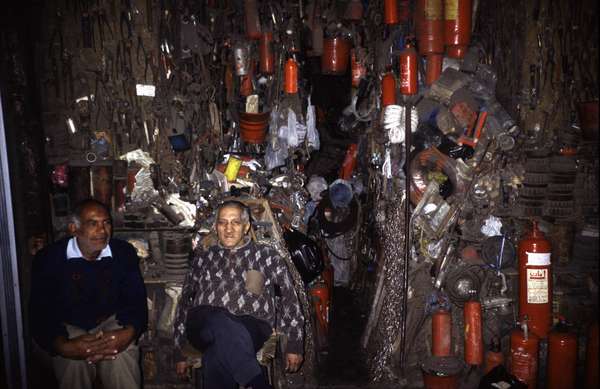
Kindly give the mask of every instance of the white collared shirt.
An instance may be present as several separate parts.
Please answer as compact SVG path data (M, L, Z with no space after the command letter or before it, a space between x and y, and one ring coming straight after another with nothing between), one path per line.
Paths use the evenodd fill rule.
M66 255L67 259L80 258L85 258L81 252L75 237L72 237L69 241L67 246ZM108 243L100 253L97 260L102 260L103 258L112 257L112 252Z

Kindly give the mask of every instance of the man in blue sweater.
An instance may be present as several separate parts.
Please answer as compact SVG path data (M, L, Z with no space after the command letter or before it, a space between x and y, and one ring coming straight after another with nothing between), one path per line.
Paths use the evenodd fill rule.
M72 237L53 243L37 253L33 263L30 308L31 332L36 343L52 357L52 365L61 389L91 389L98 375L104 388L119 389L140 388L141 378L137 340L147 327L146 291L138 264L139 259L134 248L125 241L111 238L112 228L109 210L101 203L92 199L84 201L77 206L68 225Z

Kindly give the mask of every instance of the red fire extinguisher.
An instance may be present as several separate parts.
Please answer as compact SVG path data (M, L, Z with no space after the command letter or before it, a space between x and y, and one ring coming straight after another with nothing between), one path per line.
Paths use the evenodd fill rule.
M367 70L362 58L357 58L357 53L361 54L359 53L363 50L360 48L356 49L351 49L351 79L352 87L356 88L360 85L360 80L366 76Z
M397 4L396 0L384 0L384 23L388 25L396 24L399 22Z
M464 352L465 362L470 365L481 365L483 362L483 349L482 326L482 320L481 303L474 300L470 300L464 303Z
M298 66L296 62L293 58L289 58L286 63L284 69L284 89L285 93L290 94L294 94L298 92Z
M319 327L319 332L322 337L318 342L322 345L326 344L326 337L328 332L329 314L329 308L330 298L327 286L321 279L319 279L310 287L310 296L311 294L315 315L316 313L317 324Z
M574 389L576 384L577 366L577 336L569 332L563 322L561 321L554 330L549 333L548 340L548 356L547 379L547 389Z
M426 61L426 71L425 84L428 86L432 85L440 76L442 71L443 59L443 54L436 54L432 53L427 56Z
M415 95L418 91L417 79L418 75L418 67L417 53L410 43L407 43L405 49L399 54L399 63L400 69L399 73L400 85L400 93L403 95Z
M273 33L269 31L262 33L260 40L259 49L260 62L259 65L259 69L262 74L268 75L273 74L274 70L274 60L272 46L273 37Z
M415 12L415 21L419 52L422 56L432 53L436 53L440 54L444 53L444 23L443 4L442 0L417 0Z
M348 146L344 160L341 167L339 176L341 179L348 180L350 179L354 170L356 166L357 160L357 143L353 143Z
M440 309L432 314L432 355L440 357L451 356L452 336L452 321L451 314L448 310Z
M256 0L244 0L244 7L246 26L246 34L249 39L257 40L261 38L261 28L260 21L258 13L257 2Z
M384 107L390 105L396 105L396 85L395 78L393 72L388 72L383 76L382 81L382 106Z
M444 0L445 30L445 42L447 46L447 55L452 58L463 58L470 42L471 35L472 13L472 0Z
M599 372L600 368L599 359L599 325L597 321L590 326L588 331L588 335L586 349L585 376L585 389L591 389L600 387Z
M492 341L490 348L486 353L485 357L484 374L486 374L499 365L504 365L504 356L501 350L500 342L496 337Z
M532 231L520 241L518 247L519 269L519 317L526 315L529 319L528 325L531 332L542 338L546 338L552 324L552 285L551 262L551 245L545 238L544 234L538 229L537 221L533 221Z
M536 389L538 363L539 337L534 334L528 332L526 317L524 319L520 329L515 329L511 332L510 341L510 347L509 370L518 380L528 385L529 389Z

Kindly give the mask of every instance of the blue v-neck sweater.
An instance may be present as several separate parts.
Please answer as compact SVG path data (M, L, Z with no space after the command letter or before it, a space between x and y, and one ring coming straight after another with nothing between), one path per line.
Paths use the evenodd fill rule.
M35 341L47 351L54 353L52 345L55 339L60 336L67 336L66 323L89 331L114 314L119 323L124 326L130 325L134 327L137 337L146 330L148 318L145 287L138 264L139 260L134 248L127 242L112 238L109 243L113 255L94 261L88 261L83 258L67 258L66 253L68 239L64 239L46 247L35 256L32 271L30 310L31 333Z

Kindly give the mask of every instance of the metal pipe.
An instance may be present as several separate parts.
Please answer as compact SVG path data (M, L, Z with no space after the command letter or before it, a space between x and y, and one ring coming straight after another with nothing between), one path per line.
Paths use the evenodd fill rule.
M410 257L410 237L411 225L406 225L410 219L409 183L410 161L411 133L412 104L409 102L405 104L405 137L404 141L405 147L405 190L404 205L405 217L404 222L406 226L405 230L404 245L404 266L402 292L401 332L400 357L400 370L404 371L406 355L405 349L406 343L406 330L408 290L408 277Z

